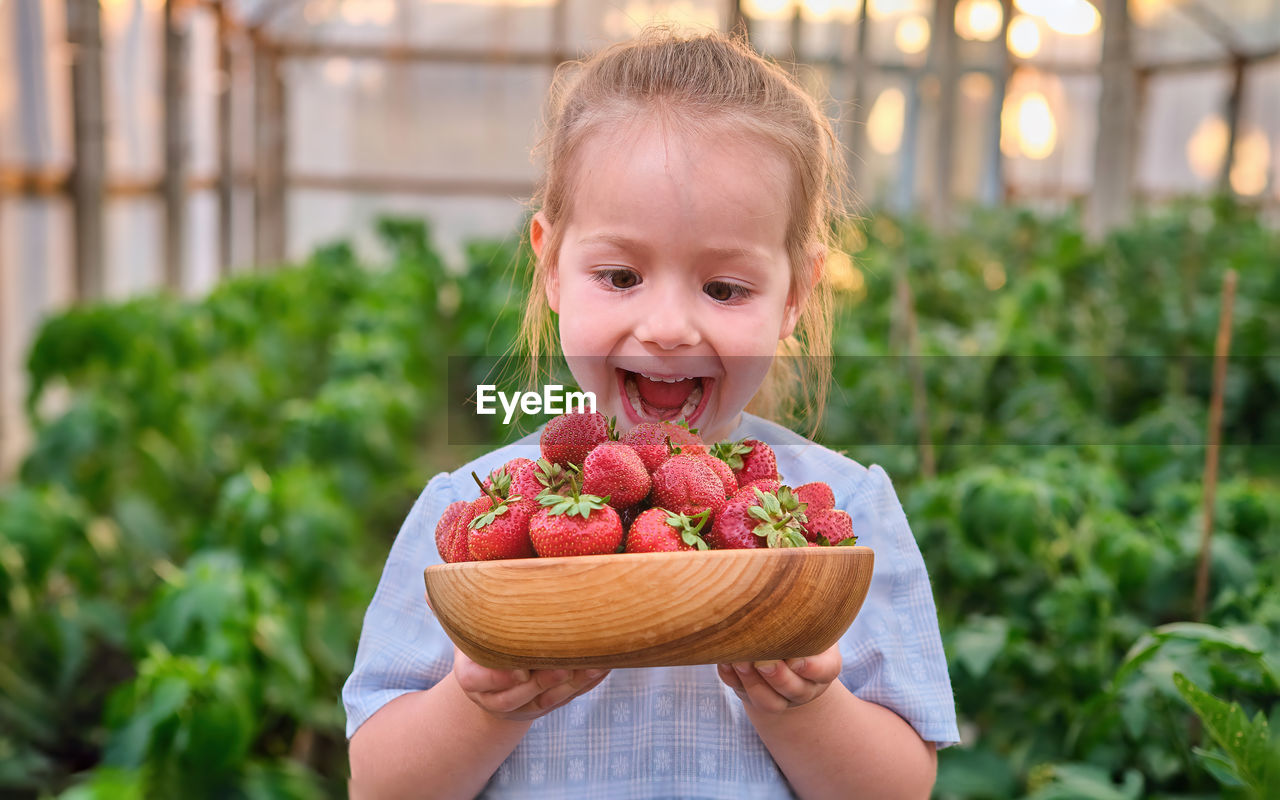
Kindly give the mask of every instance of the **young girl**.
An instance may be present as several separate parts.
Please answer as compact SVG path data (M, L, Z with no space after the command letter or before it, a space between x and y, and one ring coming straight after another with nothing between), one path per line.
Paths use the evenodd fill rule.
M431 480L403 525L366 617L354 670L345 687L353 797L710 798L927 797L934 782L937 748L958 741L953 702L926 569L888 478L743 409L803 389L821 398L830 375L774 369L775 353L825 355L831 318L821 276L841 172L837 144L824 114L786 73L722 34L688 38L657 30L602 52L578 67L555 104L546 142L546 174L529 231L537 269L526 315L526 340L534 357L554 344L553 313L560 346L580 387L596 393L597 408L626 428L642 420L684 417L709 441L752 437L772 444L787 484L826 480L876 559L875 576L861 612L844 637L826 652L781 662L619 670L493 670L479 666L453 647L425 605L422 568L439 562L432 533L447 505L477 495L472 479L517 456L538 457L536 434Z

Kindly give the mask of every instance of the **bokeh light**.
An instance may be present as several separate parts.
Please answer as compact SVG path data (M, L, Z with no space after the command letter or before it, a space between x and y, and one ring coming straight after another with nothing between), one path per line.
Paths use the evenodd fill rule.
M1037 90L1027 94L1019 105L1017 116L1018 131L1022 153L1028 157L1037 160L1046 158L1052 153L1056 145L1057 133L1057 124L1046 97Z
M869 0L868 15L873 19L880 19L907 14L924 14L931 6L929 0Z
M1267 187L1271 159L1270 144L1265 132L1257 128L1250 128L1237 140L1233 162L1229 176L1231 187L1238 194L1248 196L1260 195Z
M1187 159L1193 173L1202 180L1207 181L1214 180L1220 173L1226 152L1229 135L1227 123L1217 114L1204 118L1197 126L1187 144Z
M869 113L867 125L868 142L874 151L883 155L890 155L897 152L900 147L903 131L905 108L905 97L900 89L892 87L883 90L874 103Z
M1041 45L1041 35L1038 22L1033 17L1026 15L1018 15L1012 19L1008 28L1007 41L1010 52L1018 58L1029 59L1035 56L1039 52Z
M991 77L981 72L969 72L960 77L959 87L962 94L965 98L975 101L984 101L990 98L994 89Z
M923 15L912 15L901 20L898 24L895 31L895 43L899 50L909 55L916 55L926 50L930 42L931 32L929 21Z
M1009 158L1021 157L1040 160L1052 154L1057 144L1058 125L1048 99L1043 91L1033 89L1026 91L1014 91L1007 96L1001 114L1001 151Z
M999 0L960 0L955 9L955 24L957 34L963 38L975 41L991 41L1000 35L1003 18L1003 10Z
M1065 35L1082 36L1095 32L1100 27L1101 17L1096 7L1087 0L1014 0L1015 7L1025 14L1041 18L1051 30Z
M835 22L852 23L858 18L860 7L860 0L805 0L801 5L802 18L810 22Z
M753 19L760 20L779 20L791 18L794 6L793 0L742 0L741 7L743 14Z
M1149 26L1156 24L1170 6L1170 0L1129 0L1128 7L1133 22L1140 26Z

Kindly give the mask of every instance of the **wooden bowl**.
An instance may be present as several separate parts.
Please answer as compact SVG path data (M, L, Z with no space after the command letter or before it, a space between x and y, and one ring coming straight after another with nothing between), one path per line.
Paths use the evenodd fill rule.
M834 644L855 618L867 593L875 563L872 549L860 547L730 550L520 559L438 565L424 570L430 606L449 636L473 661L492 668L627 668L782 659L818 654Z

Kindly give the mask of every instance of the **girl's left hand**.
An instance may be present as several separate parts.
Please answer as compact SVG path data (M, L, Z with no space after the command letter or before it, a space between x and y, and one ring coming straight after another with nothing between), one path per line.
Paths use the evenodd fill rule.
M744 662L718 665L718 673L723 682L734 689L744 704L761 711L776 712L803 705L819 697L838 676L843 666L838 644L815 656L777 661Z

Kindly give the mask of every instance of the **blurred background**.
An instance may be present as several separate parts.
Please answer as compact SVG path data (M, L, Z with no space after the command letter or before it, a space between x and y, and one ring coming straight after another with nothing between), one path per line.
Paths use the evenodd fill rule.
M1266 0L71 0L0 0L0 797L326 797L346 794L340 690L350 666L361 618L400 520L431 473L459 465L505 431L451 428L446 410L462 403L451 369L478 378L513 343L529 264L519 241L539 165L530 157L554 68L655 24L746 32L756 50L789 66L826 105L849 152L859 219L844 226L830 272L839 298L834 385L818 439L893 474L932 573L965 743L942 754L938 797L1193 797L1280 794L1280 703L1280 232L1280 2Z

